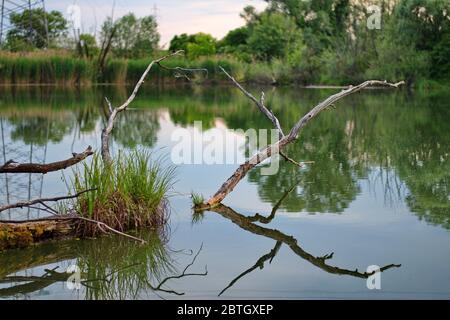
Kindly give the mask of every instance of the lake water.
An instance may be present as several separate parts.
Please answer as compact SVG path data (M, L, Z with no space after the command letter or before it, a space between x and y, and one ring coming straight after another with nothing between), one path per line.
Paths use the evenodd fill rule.
M325 111L305 128L297 142L288 148L287 153L297 161L314 161L301 169L283 160L276 175L263 175L260 166L250 172L224 201L226 207L193 215L189 194L193 191L210 197L232 173L238 164L177 164L176 181L170 198L171 210L170 224L164 232L139 230L139 235L150 240L149 245L141 246L122 237L106 236L99 239L60 241L0 253L0 298L37 299L73 299L138 298L142 299L209 298L340 298L423 298L450 299L450 95L446 93L419 94L400 90L367 90L344 99L333 109ZM48 87L0 87L0 163L13 159L19 162L50 162L68 158L72 152L82 152L89 144L99 151L101 130L105 120L105 95L116 105L125 100L131 88L100 86L87 89L71 90ZM195 137L218 129L238 142L238 159L247 152L245 139L237 129L271 129L271 123L234 87L179 87L143 88L129 110L119 116L113 135L113 152L142 148L154 150L155 156L165 156L169 166L171 149L178 143L171 136L176 130L185 129ZM67 194L66 180L70 180L72 169L45 175L29 174L3 174L0 178L0 204L11 203L20 200ZM313 106L336 90L322 89L265 88L267 102L287 130ZM397 265L380 273L380 289L369 290L366 279L360 276L371 265L382 267L391 264ZM0 219L23 219L46 216L44 211L24 209L1 213ZM67 284L66 268L77 271L81 278L71 286ZM194 126L194 121L202 121L202 128ZM261 88L252 88L257 95Z

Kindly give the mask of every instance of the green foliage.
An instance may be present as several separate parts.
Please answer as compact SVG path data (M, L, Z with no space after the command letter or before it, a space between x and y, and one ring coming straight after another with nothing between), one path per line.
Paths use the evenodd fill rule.
M182 50L185 52L187 51L187 47L188 43L194 42L195 35L188 35L184 33L180 35L175 35L170 42L169 49L169 51L175 51Z
M364 3L353 3L348 0L330 0L308 1L286 0L266 0L269 4L265 11L258 13L254 7L246 7L241 15L247 22L246 26L231 31L219 43L219 52L231 54L243 61L250 63L256 58L267 61L276 60L278 65L291 70L290 81L303 83L346 84L360 81L367 77L395 80L405 79L410 85L428 78L448 81L450 61L449 47L450 37L450 24L448 0L400 0L396 2L381 1L380 5L382 17L381 30L370 30L367 26L367 19L370 13ZM286 63L280 63L280 59Z
M0 83L9 83L13 84L24 83L54 83L67 85L72 84L81 84L90 83L94 73L94 68L93 64L86 60L73 57L64 52L55 53L51 52L38 52L35 54L26 55L12 54L0 54Z
M56 41L58 37L65 35L67 31L67 22L64 18L61 12L56 11L46 12L42 9L38 8L39 9L27 9L19 13L13 12L10 16L10 20L12 27L8 32L6 38L7 46L10 50L15 51L26 50L32 48L43 48L49 45ZM47 22L48 36L49 44L47 43L46 20Z
M248 39L248 44L252 52L257 58L268 61L274 58L278 58L285 57L289 51L290 48L297 42L302 42L301 30L296 27L295 21L291 18L278 13L263 13L252 29L252 31Z
M216 39L209 34L203 33L198 33L193 35L182 34L179 36L174 36L170 43L169 50L171 51L184 50L185 53L189 58L194 59L203 56L208 56L216 54L216 49L217 43Z
M152 55L157 48L160 36L157 30L157 22L153 16L148 16L141 18L137 18L133 13L129 13L113 23L109 17L102 25L102 30L101 34L102 42L105 42L111 33L114 35L111 42L112 53L117 57L130 58L140 58Z
M197 58L201 56L207 56L212 55L216 53L216 42L215 38L208 34L199 33L194 36L194 42L187 43L187 54L189 58Z
M247 43L248 38L249 34L249 28L245 26L229 31L227 34L219 43L219 47L230 47L235 46L246 45Z
M191 192L191 196L194 206L199 206L203 204L205 200L203 196L204 195L198 194L200 193Z
M397 35L396 42L403 46L409 45L420 54L426 55L428 60L428 68L432 77L437 78L441 76L449 76L448 67L450 64L450 57L448 48L450 33L450 8L448 0L402 0L395 8L392 21L392 38ZM401 34L401 37L397 36Z
M84 56L88 58L93 58L98 56L100 50L97 44L96 40L94 36L90 34L81 34L79 38L80 38L80 51L82 52L82 56Z

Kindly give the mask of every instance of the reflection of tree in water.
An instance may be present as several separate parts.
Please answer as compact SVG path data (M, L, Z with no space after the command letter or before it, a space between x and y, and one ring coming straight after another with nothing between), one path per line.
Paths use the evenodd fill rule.
M316 162L301 170L283 161L279 173L273 176L261 176L258 169L250 172L249 181L258 184L258 191L262 199L273 204L277 199L295 179L300 178L299 187L287 197L282 207L287 211L328 212L343 212L358 194L361 181L366 179L371 189L381 188L385 196L396 201L405 201L411 210L426 221L450 228L449 173L450 110L447 106L448 94L420 95L409 96L405 93L367 90L344 101L335 109L323 113L303 131L298 142L287 150L290 157L299 160L310 160ZM133 110L120 116L113 136L120 145L131 147L141 144L149 146L154 145L159 126L157 115L160 109L168 110L173 121L182 126L192 125L195 120L203 120L203 129L213 128L215 119L222 118L229 129L265 128L272 129L271 123L259 114L254 106L234 88L213 87L161 88L145 88L133 103L132 108L142 109L138 111ZM74 121L83 133L94 130L103 96L108 96L113 103L120 101L127 92L115 87L98 90L66 93L57 91L43 94L15 94L14 99L8 94L2 95L2 116L8 109L11 113L4 118L15 120L13 133L16 139L37 144L45 141L48 127L51 141L59 141L72 128ZM272 92L266 88L266 104L272 108L287 129L298 117L331 92L322 90L294 90L278 88ZM40 114L25 120L17 114L36 108L37 104L40 108ZM397 184L402 184L403 191L394 197L394 193L398 192ZM258 96L261 88L254 88L250 91Z
M122 114L117 118L114 129L112 134L116 142L126 147L131 148L138 146L152 147L156 143L157 133L160 127L158 112L154 110L130 110L127 112Z
M10 285L0 289L0 297L22 296L36 292L58 282L66 282L72 274L65 273L67 265L76 264L79 268L82 291L86 299L133 299L151 291L157 295L182 295L183 293L170 289L171 283L181 278L193 276L205 276L207 272L194 273L187 270L195 264L196 257L200 252L192 253L192 262L186 266L182 272L178 272L174 264L173 254L187 254L171 251L167 246L167 241L158 232L140 232L139 237L144 238L149 244L142 245L131 242L127 239L119 237L104 237L96 239L79 241L72 241L44 244L36 247L7 251L0 256L0 284ZM44 271L37 276L29 273L36 273L45 266ZM27 269L28 275L23 275Z
M288 195L285 201L283 201L282 208L291 212L306 211L311 213L318 212L328 212L341 213L354 200L359 191L356 175L356 168L351 166L346 148L346 136L341 127L324 125L320 127L314 126L304 132L299 142L287 149L287 153L296 159L304 161L315 161L304 169L301 169L281 159L279 171L276 175L262 176L260 169L252 170L249 174L249 181L258 184L258 191L262 199L275 204L281 196L295 181L299 181L297 189Z
M405 200L410 209L428 222L450 228L450 165L449 161L450 149L449 110L446 104L446 95L426 98L419 96L409 97L405 94L370 92L350 98L346 105L322 115L303 132L298 142L286 152L295 159L316 161L303 171L282 160L279 173L272 176L262 176L258 170L250 171L249 180L258 184L258 191L262 199L274 203L277 199L295 179L299 178L299 188L289 196L281 207L288 211L329 212L342 212L354 199L359 191L359 179L368 179L369 185L375 182L372 176L382 176L384 196L390 199ZM297 110L294 106L296 102L285 97L283 107L279 112L282 119L294 118L292 112ZM405 185L407 192L400 192L401 184Z
M26 117L16 116L8 119L9 121L14 127L10 134L13 140L20 140L27 144L45 145L46 143L50 141L55 143L60 142L73 127L74 123L74 119L71 117L65 117L61 118L55 117L34 117L30 118Z

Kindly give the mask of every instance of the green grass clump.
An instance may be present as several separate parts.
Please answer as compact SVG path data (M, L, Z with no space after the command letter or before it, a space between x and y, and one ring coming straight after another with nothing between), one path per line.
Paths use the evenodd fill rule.
M134 151L127 155L121 154L110 164L104 164L100 156L95 155L90 164L84 164L81 170L75 171L73 182L73 187L75 192L91 189L95 190L85 193L78 198L74 206L80 216L102 222L115 229L122 231L144 227L159 227L165 225L168 219L169 208L167 199L169 190L172 186L174 167L163 168L160 160L152 160L150 152L142 151ZM96 236L102 232L94 223L82 222L78 229L80 236Z
M205 199L204 199L203 195L193 192L191 194L192 201L194 205L194 206L198 206L203 204Z

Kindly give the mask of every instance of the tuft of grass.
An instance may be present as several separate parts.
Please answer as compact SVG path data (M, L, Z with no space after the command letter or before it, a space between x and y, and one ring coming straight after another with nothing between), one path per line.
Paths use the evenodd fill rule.
M134 151L129 154L121 154L110 164L105 164L99 155L95 155L90 164L84 164L81 170L75 169L72 185L75 192L90 189L96 189L79 197L74 205L79 215L83 217L103 222L120 231L125 231L145 227L152 227L156 228L165 225L168 219L169 209L167 198L168 192L172 186L174 174L174 167L163 168L161 159L152 160L150 151ZM78 228L79 236L97 236L101 231L95 224L87 222L81 222Z
M191 192L191 196L194 206L198 206L203 204L205 199L204 199L203 195L199 194L200 193Z

